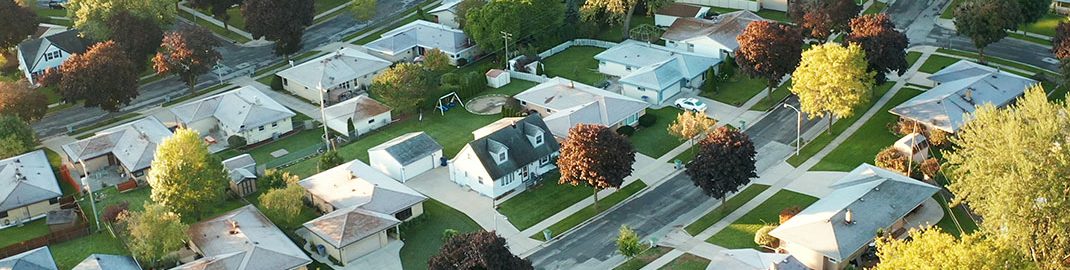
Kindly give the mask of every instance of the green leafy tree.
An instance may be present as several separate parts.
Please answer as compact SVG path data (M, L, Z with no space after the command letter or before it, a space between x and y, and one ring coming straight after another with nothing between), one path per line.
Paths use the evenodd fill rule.
M635 152L634 148L628 139L605 126L590 124L581 124L573 126L569 131L568 139L562 143L557 161L561 176L558 184L569 184L575 186L582 184L593 188L594 194L594 207L598 209L598 191L608 188L619 188L627 176L631 175L635 158Z
M717 121L707 116L704 112L690 111L686 111L679 114L672 124L671 123L667 129L669 134L674 136L683 141L687 141L691 144L691 148L694 149L694 142L696 137L704 132L708 131L716 125Z
M738 192L739 188L751 182L751 178L756 178L756 151L753 143L745 133L726 127L721 127L708 134L700 143L700 148L698 153L692 161L687 163L685 172L696 186L703 190L705 194L721 201L723 206L729 194Z
M115 14L108 20L106 25L113 31L111 38L125 53L135 65L139 73L148 66L141 64L157 53L160 48L163 37L163 33L160 27L154 23L151 18L146 18L138 17L126 11L122 11Z
M107 111L118 111L120 106L128 104L138 96L138 74L137 67L114 41L105 41L92 46L84 53L70 56L59 68L59 73L53 72L54 76L59 78L57 90L63 100L69 103L84 101L84 107L98 107Z
M530 261L512 254L508 248L506 240L494 232L481 231L452 236L443 244L438 253L429 258L428 268L432 270L479 269L488 269L530 270L534 269Z
M276 55L285 55L288 61L290 55L298 51L301 47L301 41L305 28L313 23L315 13L313 0L245 0L241 7L241 12L246 22L246 28L252 35L254 39L264 38L275 42L274 51Z
M516 49L517 41L529 41L534 42L547 40L556 35L563 20L563 6L560 1L552 0L492 0L485 5L467 11L464 31L484 51L495 52L504 48L505 42L501 32L509 33L513 36L510 42L510 49Z
M24 121L30 122L39 120L47 113L48 105L47 99L43 93L32 88L28 82L23 80L12 82L0 82L0 115L12 115L17 117Z
M210 154L199 133L194 130L180 128L170 137L165 139L157 147L152 165L148 175L148 182L151 187L151 199L184 217L199 219L204 205L216 203L223 198L227 185L228 178L220 160Z
M107 22L114 14L124 11L141 18L151 18L160 28L165 28L174 22L177 11L175 2L171 0L71 0L65 6L75 27L88 36L98 40L109 40L114 30L108 27Z
M969 37L973 42L979 53L979 61L984 62L984 51L985 47L1002 39L1007 36L1007 30L1016 31L1022 18L1017 0L966 0L957 7L954 13L955 17L954 23L958 34Z
M455 21L458 25L460 29L464 29L466 22L466 16L468 13L468 11L479 8L486 4L486 1L482 0L462 0L457 6L457 13L455 17Z
M344 163L344 161L336 150L330 150L321 155L317 167L320 172L333 168Z
M272 220L286 225L287 228L292 227L297 222L303 206L302 200L305 194L304 188L296 184L289 184L284 188L276 188L268 190L259 197L260 205L267 216Z
M211 32L203 27L193 26L180 28L179 30L167 33L164 37L159 51L153 59L154 67L158 74L176 74L183 79L188 88L190 93L195 93L196 80L199 75L207 73L216 63L222 59L222 55L214 48L220 45Z
M1021 19L1020 24L1030 24L1035 23L1045 15L1048 13L1052 5L1052 0L1018 0L1020 9Z
M882 237L878 238L876 242L877 252L880 262L874 269L879 270L902 269L1030 269L1034 268L1023 255L979 234L967 234L959 238L940 231L939 226L923 230L911 230L909 240L901 240Z
M449 61L450 61L449 57L443 52L436 48L426 51L423 57L423 66L427 69L431 71L436 74L441 74L449 70L452 66Z
M823 114L827 115L828 125L827 131L831 134L832 117L845 118L853 115L858 104L865 103L871 96L870 92L874 82L874 72L867 71L867 64L864 53L860 46L853 44L845 47L835 43L829 43L813 47L802 54L802 60L792 76L792 84L790 91L799 97L801 110L813 118Z
M228 147L233 148L239 148L243 147L247 145L247 140L243 137L240 135L233 135L229 137L228 136L227 141Z
M37 29L37 17L35 12L30 8L18 5L15 1L5 0L0 2L0 52L6 52L24 40L29 36L35 33Z
M371 19L376 15L376 10L377 0L353 0L349 8L354 17L358 20L362 21L366 21Z
M646 5L648 15L652 15L657 9L673 2L666 0L585 0L583 5L579 10L580 17L585 21L602 20L613 25L620 25L622 28L622 35L624 39L628 39L632 16L634 15L636 7L640 4Z
M229 25L228 22L231 17L227 10L235 5L239 5L243 2L240 0L188 0L187 3L192 7L209 10L213 17L217 19L223 23L224 29L229 29Z
M0 114L0 159L4 159L31 151L35 148L37 141L33 129L25 122L14 116Z
M161 260L167 257L170 252L177 251L182 248L187 240L188 225L182 223L180 215L169 210L166 206L156 203L145 202L142 211L124 211L119 214L119 219L126 228L129 236L127 245L133 255L143 262L147 262L151 265L155 265Z
M736 38L739 44L735 58L736 66L745 74L753 78L764 78L767 82L767 101L771 95L772 89L776 88L785 76L792 73L800 63L803 38L800 32L791 26L780 23L765 21L757 21L748 24L743 33Z
M257 189L264 191L272 189L279 189L284 188L291 184L295 184L301 179L296 175L294 175L286 171L282 171L275 169L267 169L257 180Z
M875 82L880 85L887 81L886 73L896 71L902 76L909 67L906 57L906 51L909 41L905 34L896 30L894 24L886 14L880 13L861 16L851 20L850 26L851 32L847 35L846 42L860 45L864 51L868 65L868 70L876 72Z
M639 236L637 235L635 231L625 225L622 225L619 230L618 239L617 237L616 244L619 252L623 255L630 258L637 256L642 252L644 247L640 242Z
M376 76L373 80L370 89L372 95L398 112L412 112L427 105L429 95L435 91L429 91L433 84L432 73L425 68L417 64L409 63L400 63Z

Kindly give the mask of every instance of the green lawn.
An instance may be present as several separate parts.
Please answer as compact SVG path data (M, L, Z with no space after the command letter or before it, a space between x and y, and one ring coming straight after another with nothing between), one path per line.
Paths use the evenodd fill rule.
M161 106L166 107L181 103L191 99L199 97L217 90L231 86L231 83L223 83L223 84L210 87L198 91L194 94L187 94L181 97L173 99L165 103Z
M960 61L960 59L939 55L931 54L918 70L920 72L928 73L932 74L956 62Z
M648 109L646 115L652 115L656 117L656 121L653 126L640 128L629 138L633 145L638 152L656 159L667 153L684 142L668 134L668 127L682 111L673 107L666 107L658 110Z
M672 248L658 246L656 247L650 248L635 257L631 258L622 264L614 268L614 270L638 270L654 261L662 256L672 250Z
M427 269L427 263L430 257L438 253L439 249L443 245L442 234L446 229L452 229L462 232L473 232L481 229L477 223L464 214L435 200L428 200L423 203L424 214L414 220L401 225L402 239L405 243L400 252L403 268L408 270L417 269Z
M875 0L874 0L872 5L863 12L863 14L872 14L879 13L883 12L887 5L886 3Z
M598 61L594 59L595 55L606 50L598 47L580 46L574 46L543 60L546 75L551 78L558 76L566 78L590 85L596 85L605 80L605 75L598 72Z
M887 82L886 83L875 87L873 97L870 101L860 106L856 109L855 114L848 118L840 119L834 122L832 126L832 133L827 132L823 132L808 143L804 143L799 155L794 155L788 158L787 162L793 166L798 166L824 148L837 136L859 119L879 98L884 96L895 83Z
M623 187L610 195L600 199L598 203L599 208L595 209L594 205L589 206L571 215L552 225L547 228L552 232L552 238L560 234L579 225L579 224L612 207L634 194L644 189L647 185L639 179ZM541 231L531 236L531 238L542 241L546 241L545 236Z
M178 10L178 15L203 27L207 28L213 32L226 38L237 42L238 43L245 43L251 41L251 39L236 33L223 28L223 27L207 21L202 19L197 18L192 14L186 11ZM231 21L234 20L232 16Z
M479 95L492 94L503 94L513 96L530 88L538 84L525 80L515 79L510 81L510 83L497 89L489 88L483 93Z
M574 186L567 184L558 184L559 175L556 170L545 175L538 185L530 188L498 205L498 211L508 219L517 229L522 231L546 219L592 195L594 191L588 186Z
M659 270L702 270L706 269L710 262L710 260L705 258L694 255L689 253L686 253L678 257L667 264L659 268Z
M90 255L95 254L129 255L130 253L119 239L113 237L105 230L80 238L71 241L50 245L49 248L59 269L71 269Z
M908 64L908 68L913 66L920 57L923 54L920 52L913 51L907 53L906 57Z
M940 18L945 19L950 19L954 18L954 12L958 5L959 5L965 0L952 0L952 1L949 6L945 9L943 11L940 16Z
M1052 100L1065 100L1070 89L1067 85L1061 85L1055 89L1051 89L1045 88L1049 93L1049 99Z
M48 104L53 104L57 103L62 102L62 98L58 93L56 87L57 86L49 86L47 87L40 87L39 86L38 91L43 92L41 93L45 95Z
M769 185L753 184L734 195L730 198L722 205L705 214L695 221L685 227L685 230L692 236L697 235L722 219L730 213L734 211L744 204L750 201L759 194L769 188Z
M1051 37L1055 36L1055 30L1059 22L1066 20L1066 16L1053 13L1047 13L1035 23L1026 25L1020 25L1018 30L1044 35Z
M11 227L0 230L0 247L5 247L9 245L15 244L41 236L47 235L49 231L47 224L45 223L45 219L42 218L25 224L20 227Z
M239 150L231 148L215 154L223 160L245 153L249 153L258 163L262 164L270 162L280 164L290 160L301 158L301 155L307 155L309 150L305 149L320 148L323 144L322 136L323 132L322 128L313 128L297 132L297 133L263 145L260 145L250 150ZM286 149L289 153L278 158L272 157L270 153L281 149ZM294 124L299 125L295 120Z
M754 248L758 248L758 246L754 241L754 233L761 227L767 224L777 225L779 221L779 212L788 207L797 206L804 208L817 201L817 198L785 189L778 192L751 211L741 217L724 229L705 241L729 249Z
M415 15L411 15L403 19L380 30L370 34L360 39L351 43L358 45L364 45L373 41L380 38L382 34L392 30L409 23L416 21L419 18ZM357 37L361 34L366 33L363 31L354 33L349 36L345 37L346 40ZM368 30L374 29L374 27L369 27ZM412 13L403 13L407 15ZM399 16L405 16L404 14Z
M767 81L759 78L751 78L741 73L736 73L735 76L728 81L723 83L719 86L717 91L711 91L711 89L703 89L700 95L726 104L738 107L742 105L760 92L765 90Z
M780 11L766 9L762 9L755 14L759 16L769 20L774 20L782 22L790 23L792 22L788 16L787 13Z
M41 6L36 4L31 4L36 14L40 17L67 17L67 9L54 9L46 7ZM37 2L32 2L35 3Z
M921 93L919 89L907 88L902 88L876 114L867 121L853 134L833 150L810 170L817 171L849 171L864 163L872 163L875 157L879 151L893 144L899 138L888 130L889 125L895 123L898 117L886 111Z
M282 61L263 68L258 69L254 72L253 77L258 77L264 74L275 71L288 65L288 61ZM301 60L314 56L320 53L320 51L313 50L305 52L291 58L295 64L301 64ZM265 84L270 86L270 81Z
M1020 33L1014 32L1008 32L1008 37L1022 40L1030 42L1049 47L1053 45L1052 41L1048 39L1040 38L1034 36L1030 36L1024 35Z
M763 98L750 108L750 110L759 111L768 111L772 109L782 101L790 95L791 79L782 84L772 92L770 98Z

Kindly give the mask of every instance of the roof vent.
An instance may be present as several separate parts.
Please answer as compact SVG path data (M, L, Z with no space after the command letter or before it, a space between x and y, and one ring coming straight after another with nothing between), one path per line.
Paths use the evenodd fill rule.
M844 223L850 225L848 224L852 224L856 221L853 218L853 214L852 210L848 209L847 208L844 218Z
M973 102L972 91L973 93L973 88L968 88L964 91L963 96L963 98L967 101L972 103Z
M239 228L240 228L237 221L233 220L229 220L227 221L230 226L229 234L233 235L239 233Z

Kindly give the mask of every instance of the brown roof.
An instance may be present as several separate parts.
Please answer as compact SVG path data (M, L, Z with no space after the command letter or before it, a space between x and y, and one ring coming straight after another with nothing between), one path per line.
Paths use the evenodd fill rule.
M494 78L496 78L503 73L504 73L504 71L499 69L491 69L486 72L486 76Z
M400 221L391 216L381 214L355 207L345 209L340 209L308 222L302 225L307 229L337 248L341 248L365 238L398 225Z
M702 8L698 6L684 4L674 3L657 10L656 14L666 15L678 17L695 17Z

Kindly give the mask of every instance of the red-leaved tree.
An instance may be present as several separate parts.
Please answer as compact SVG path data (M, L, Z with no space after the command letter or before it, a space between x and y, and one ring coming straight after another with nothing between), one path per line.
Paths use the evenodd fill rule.
M786 75L792 73L801 60L803 38L799 31L791 26L777 22L763 21L758 21L748 24L743 33L737 37L739 47L736 52L736 63L740 70L751 77L764 78L767 82L767 93L776 87Z
M753 143L747 135L737 130L726 127L720 127L706 136L700 143L699 151L695 158L687 164L685 172L696 186L702 189L704 193L715 199L721 200L723 206L728 194L738 191L740 187L744 186L757 176L755 161L756 151Z
M201 74L208 72L223 56L214 48L219 45L211 32L204 28L195 26L193 27L184 27L172 32L167 33L163 38L160 50L153 59L154 67L158 74L177 74L188 85L190 93L195 92L196 78Z
M428 262L428 269L435 270L475 269L496 270L528 270L533 269L531 262L512 254L508 248L506 240L494 232L481 231L457 235L448 238L437 254L431 257Z
M121 105L129 104L138 94L138 79L137 68L114 41L105 41L91 46L85 53L72 55L60 66L59 72L45 77L59 76L57 89L59 93L66 102L76 102L83 99L85 107L97 107L109 111L117 111ZM49 78L45 81L52 81L56 79Z
M633 170L632 165L635 160L635 152L634 148L628 139L605 126L590 124L580 124L573 127L569 130L568 139L562 143L557 163L561 176L559 180L559 184L570 184L574 186L584 184L594 189L595 208L597 209L598 191L608 188L618 188L622 185L624 178L630 175Z
M876 71L876 84L882 84L887 80L886 73L896 70L900 76L909 68L906 58L906 49L909 44L909 40L905 34L896 30L894 24L885 13L861 16L851 20L851 33L846 37L846 42L859 44L865 52L868 65L868 71Z
M850 20L858 15L861 10L862 6L855 3L855 0L794 0L789 2L789 9L788 14L792 21L801 27L807 36L820 40L826 40L833 32L842 32L846 31Z

